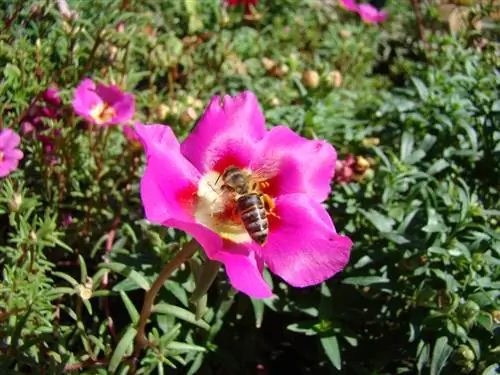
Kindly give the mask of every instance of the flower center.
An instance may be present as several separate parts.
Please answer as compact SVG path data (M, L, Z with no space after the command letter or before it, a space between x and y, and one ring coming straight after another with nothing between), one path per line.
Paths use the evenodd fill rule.
M0 152L0 163L3 162L4 158L4 154L1 150Z
M90 110L90 115L98 125L107 122L113 118L116 113L115 109L108 103L106 102L102 102L97 104Z
M220 173L213 171L204 175L200 181L197 192L197 197L194 216L197 222L207 227L218 234L223 238L236 243L247 243L252 241L252 238L246 229L241 217L237 211L237 202L235 196L227 190L223 189L224 182Z

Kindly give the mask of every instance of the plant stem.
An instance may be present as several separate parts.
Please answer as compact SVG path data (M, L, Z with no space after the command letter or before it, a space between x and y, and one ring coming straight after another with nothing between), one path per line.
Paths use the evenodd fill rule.
M420 11L420 7L419 0L411 0L413 9L417 23L417 24L420 40L426 44L427 44L425 34L425 29L423 23L422 16Z
M146 293L138 324L137 333L135 340L134 358L137 358L143 348L148 344L145 332L145 327L153 306L156 296L169 276L181 265L192 257L199 247L198 243L193 239L179 251L173 259L165 265L150 289Z

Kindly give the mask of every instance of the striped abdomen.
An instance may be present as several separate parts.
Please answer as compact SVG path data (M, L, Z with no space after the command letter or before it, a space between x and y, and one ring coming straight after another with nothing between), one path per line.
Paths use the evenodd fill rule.
M262 245L266 242L268 234L268 222L266 210L259 194L251 193L239 197L237 201L237 212L243 222L244 226L251 238L261 245Z

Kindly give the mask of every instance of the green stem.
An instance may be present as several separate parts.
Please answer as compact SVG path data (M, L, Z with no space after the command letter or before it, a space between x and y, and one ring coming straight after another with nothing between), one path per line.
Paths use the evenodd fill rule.
M148 343L145 333L145 327L148 319L151 314L152 308L156 297L165 282L175 270L194 255L198 248L198 243L193 239L179 251L173 259L165 265L150 289L146 293L138 324L137 333L135 341L134 358L137 358L141 351Z

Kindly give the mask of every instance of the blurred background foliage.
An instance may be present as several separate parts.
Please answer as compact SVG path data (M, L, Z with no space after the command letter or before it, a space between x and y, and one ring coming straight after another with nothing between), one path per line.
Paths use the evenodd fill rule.
M499 374L500 206L500 89L498 37L498 4L494 1L421 1L424 33L420 35L410 1L387 1L388 20L379 26L364 24L358 17L341 9L336 1L290 0L260 1L252 13L245 13L243 7L222 7L219 0L69 1L69 11L57 1L0 1L0 6L0 126L19 130L42 100L43 90L56 84L63 100L55 115L42 119L49 146L38 137L23 137L24 159L18 171L0 182L0 368L3 374L115 373L242 374ZM142 150L127 142L118 126L95 132L72 114L70 105L73 87L85 76L114 83L136 95L138 121L170 124L181 139L190 131L211 95L251 89L257 94L270 125L285 124L308 138L326 138L337 148L340 158L354 157L352 179L335 182L327 205L339 232L349 235L355 244L349 265L341 274L315 288L294 289L266 274L277 296L275 300L257 301L233 293L222 271L208 293L195 304L189 301L196 280L203 277L201 254L176 272L161 291L147 330L154 343L134 364L132 347L143 296L162 267L186 239L184 234L145 222L137 188L143 163Z

